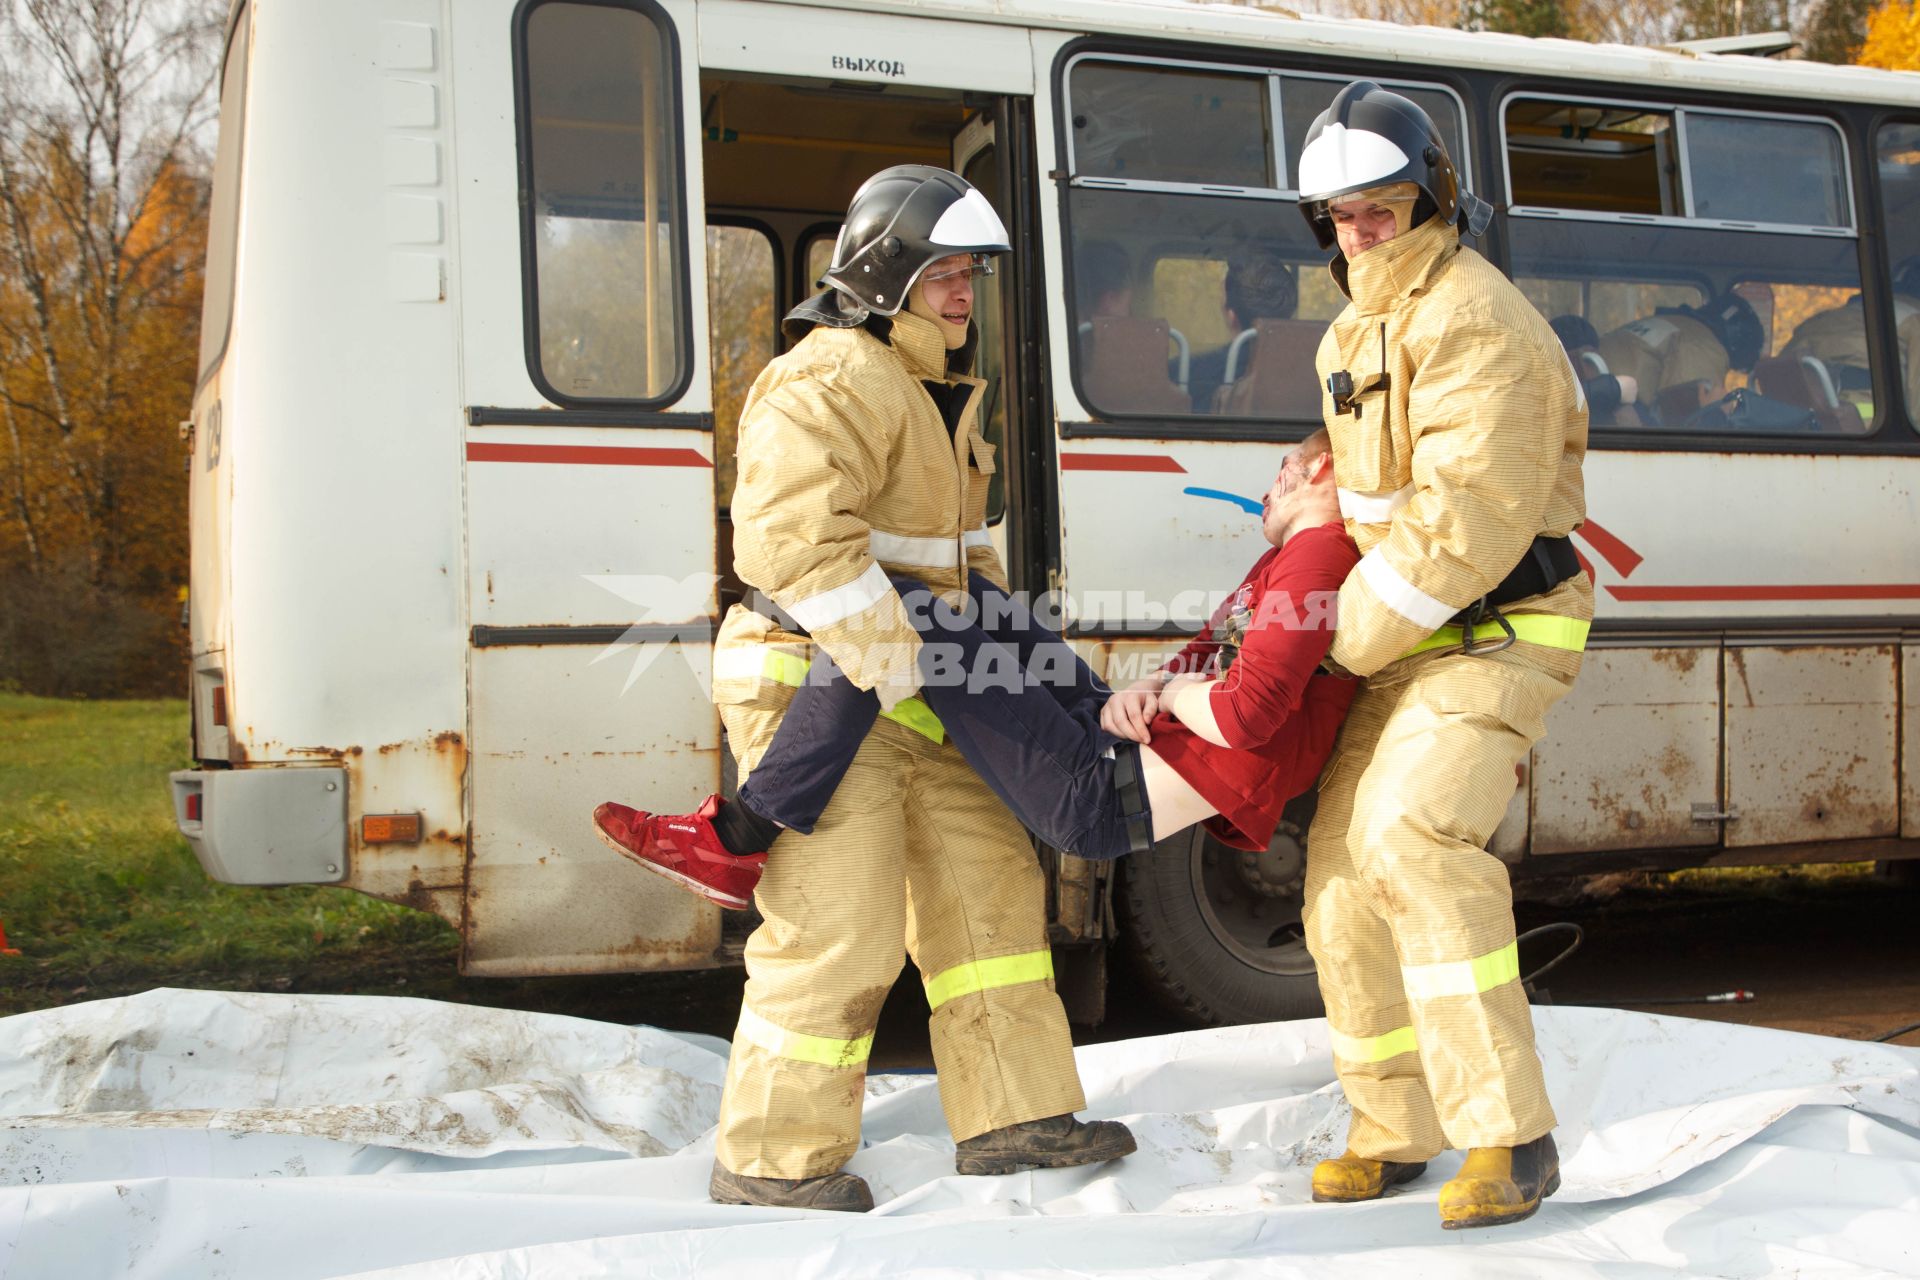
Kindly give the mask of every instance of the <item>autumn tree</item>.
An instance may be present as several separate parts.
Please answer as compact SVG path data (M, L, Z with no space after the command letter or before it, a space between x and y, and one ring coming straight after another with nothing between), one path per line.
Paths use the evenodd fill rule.
M1501 32L1536 37L1568 37L1574 34L1567 6L1560 0L1466 0L1460 24L1467 29Z
M206 156L223 5L210 0L0 0L0 40L9 50L0 74L0 461L0 680L43 692L101 694L178 690L182 657L178 594L186 579L185 474L176 429L192 398L208 194Z
M1888 0L1870 15L1863 44L1857 59L1860 64L1894 70L1920 71L1920 0Z
M1798 40L1808 60L1836 64L1852 63L1858 55L1864 39L1866 20L1874 8L1872 0L1820 0L1808 12L1804 23L1798 33Z

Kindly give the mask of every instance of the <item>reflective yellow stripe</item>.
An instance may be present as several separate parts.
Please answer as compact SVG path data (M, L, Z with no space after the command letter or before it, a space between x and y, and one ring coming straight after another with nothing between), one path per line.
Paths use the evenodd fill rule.
M1517 942L1510 942L1500 949L1471 960L1402 967L1403 988L1410 998L1422 999L1479 994L1516 980L1519 976Z
M873 1039L872 1033L853 1039L836 1039L795 1032L778 1026L743 1005L736 1034L741 1039L777 1056L837 1068L863 1066L868 1060Z
M1518 640L1542 646L1574 651L1584 651L1591 624L1583 620L1543 614L1515 614L1506 616ZM1401 656L1410 656L1436 649L1457 647L1463 643L1463 628L1455 624L1442 627ZM1504 632L1496 622L1485 622L1475 628L1474 643L1479 644L1504 638Z
M1403 1026L1388 1033L1371 1037L1353 1037L1329 1028L1333 1053L1343 1060L1353 1063L1368 1063L1385 1061L1403 1054L1417 1051L1417 1040L1413 1026Z
M901 700L892 710L881 712L882 717L892 720L936 743L944 742L944 729L937 716L924 701L917 698ZM794 687L804 685L811 660L781 650L767 648L759 672L764 678ZM727 676L732 665L723 661L722 655L740 650L723 650L715 657L716 676Z
M1051 950L1042 950L972 962L946 970L928 979L925 985L931 1009L937 1009L950 1000L975 992L1051 979L1054 975Z

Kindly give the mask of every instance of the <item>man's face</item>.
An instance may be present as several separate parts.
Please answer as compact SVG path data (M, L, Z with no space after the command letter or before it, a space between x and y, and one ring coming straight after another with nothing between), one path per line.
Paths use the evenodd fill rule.
M1335 202L1328 206L1338 245L1342 253L1350 260L1369 249L1393 239L1398 233L1398 217L1394 203L1362 198Z
M1275 481L1264 498L1262 508L1262 532L1271 545L1279 546L1295 519L1302 494L1310 482L1311 461L1303 457L1299 447L1287 452Z
M971 255L961 254L937 260L928 266L915 286L909 309L939 324L949 351L964 346L974 301L974 276L982 270Z

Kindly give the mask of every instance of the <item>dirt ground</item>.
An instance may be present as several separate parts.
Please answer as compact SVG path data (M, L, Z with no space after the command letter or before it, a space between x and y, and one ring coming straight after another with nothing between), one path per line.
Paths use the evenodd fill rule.
M1521 931L1561 920L1578 925L1585 936L1579 950L1540 981L1536 998L1561 1004L1601 1005L1870 1040L1920 1018L1920 887L1824 869L1796 869L1677 884L1662 877L1628 876L1532 889L1550 896L1521 901L1515 911ZM219 972L124 976L118 980L13 992L17 1008L37 1008L167 986L408 996L513 1008L729 1036L737 1017L743 976L739 969L670 974L505 980L461 978L441 956L395 951L288 973ZM906 972L885 1004L874 1044L873 1065L882 1070L931 1067L924 996L918 980ZM1188 1026L1155 1005L1116 955L1106 1021L1096 1027L1075 1026L1076 1041L1088 1043L1177 1032ZM1530 974L1551 960L1566 942L1564 935L1527 940L1521 947L1522 970ZM1748 1003L1697 1003L1684 998L1740 989L1755 993ZM1920 1047L1920 1031L1897 1042Z
M1581 949L1543 978L1544 996L1554 1003L1604 1005L1867 1040L1920 1019L1920 889L1861 876L1824 879L1785 874L1680 887L1644 877L1618 877L1559 894L1563 901L1523 901L1516 910L1521 930L1563 919L1579 926L1585 935ZM612 978L500 981L456 980L452 990L422 990L420 994L730 1036L737 1013L742 976L736 971ZM930 1066L924 996L908 976L898 983L883 1012L874 1050L878 1069ZM1076 1027L1081 1043L1161 1034L1186 1029L1135 991L1118 964L1107 1020L1097 1028ZM1565 939L1544 936L1522 946L1522 968L1531 972L1551 959ZM1680 1003L1681 998L1737 989L1754 992L1754 1000L1738 1004ZM361 971L357 990L404 993L376 975ZM327 990L323 978L300 989ZM1899 1041L1920 1046L1920 1032Z

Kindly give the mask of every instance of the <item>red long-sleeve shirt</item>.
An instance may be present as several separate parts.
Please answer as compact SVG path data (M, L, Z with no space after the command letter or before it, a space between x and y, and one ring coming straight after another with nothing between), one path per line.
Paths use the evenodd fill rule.
M1167 712L1156 717L1151 726L1151 748L1220 812L1206 826L1221 841L1237 848L1266 849L1287 802L1315 785L1357 687L1355 681L1318 672L1335 634L1334 604L1341 584L1359 560L1358 549L1339 522L1295 532L1283 545L1264 554L1198 637L1171 660L1180 671L1212 670L1238 638L1237 653L1210 695L1214 715L1228 748L1208 743Z

